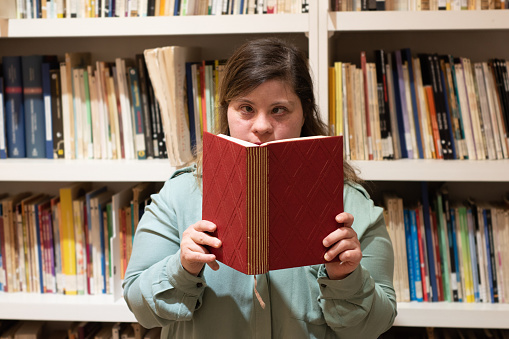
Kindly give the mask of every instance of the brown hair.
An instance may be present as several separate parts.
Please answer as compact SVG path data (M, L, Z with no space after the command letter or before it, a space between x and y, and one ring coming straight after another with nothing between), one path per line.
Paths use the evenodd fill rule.
M301 132L301 136L328 135L328 127L319 119L319 111L315 101L314 91L307 58L298 48L278 38L271 37L252 40L239 47L228 60L225 66L224 75L220 82L217 111L218 122L215 133L230 135L227 116L228 107L231 101L253 90L261 84L269 80L278 79L288 84L300 99L304 116L304 122ZM344 166L344 176L346 181L361 183L362 181L356 174L355 170L345 161ZM199 174L201 174L201 153L199 153L197 164Z

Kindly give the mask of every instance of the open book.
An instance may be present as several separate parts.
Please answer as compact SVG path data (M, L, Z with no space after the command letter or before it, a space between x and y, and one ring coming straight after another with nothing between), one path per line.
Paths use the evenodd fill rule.
M203 142L203 203L202 218L218 225L215 234L223 243L220 249L209 248L220 262L246 274L260 274L272 270L323 263L326 250L321 241L339 226L334 217L343 211L343 137L317 136L273 141L259 145L222 135L214 135L204 131Z

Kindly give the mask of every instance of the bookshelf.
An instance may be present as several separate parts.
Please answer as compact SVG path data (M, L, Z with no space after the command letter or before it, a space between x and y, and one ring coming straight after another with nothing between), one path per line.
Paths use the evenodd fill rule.
M246 39L275 34L289 39L308 52L315 79L318 101L325 119L328 105L327 67L335 60L358 62L360 50L372 51L377 48L391 49L409 47L414 51L428 51L462 53L478 60L493 55L509 58L509 48L506 43L509 36L509 11L433 12L328 12L328 1L311 1L309 14L290 14L259 16L220 16L83 19L56 19L32 20L0 19L0 40L1 54L55 53L61 56L68 51L90 51L94 60L111 60L115 57L131 57L147 48L171 45L201 46L202 58L226 58L235 47ZM106 184L115 191L132 183L150 180L164 183L174 170L167 160L125 161L101 160L56 160L8 159L0 161L0 187L2 192L18 192L28 188L35 191L54 193L68 182L83 181ZM359 169L363 178L381 187L385 185L412 186L420 181L451 182L458 191L474 187L489 195L489 190L495 186L500 190L509 191L509 160L485 161L443 161L406 159L395 161L356 161L352 164ZM123 300L108 296L70 296L17 293L0 293L0 319L14 319L60 321L136 321ZM509 304L469 304L440 302L436 303L399 303L395 326L426 327L449 327L508 328ZM480 42L474 46L471 41Z
M329 1L320 2L318 26L318 70L319 104L322 110L328 107L328 68L336 61L350 62L360 65L360 51L366 51L369 60L374 61L373 51L380 48L389 51L410 47L413 53L445 53L470 57L474 61L484 61L493 57L509 58L509 47L503 43L509 36L509 11L435 11L415 12L407 11L329 12ZM509 162L505 160L489 161L472 161L454 160L450 161L402 159L394 161L351 161L367 182L374 200L379 202L385 190L397 190L404 197L419 199L421 180L435 184L447 183L452 200L474 196L484 201L497 200L509 191ZM509 304L474 304L441 302L435 303L398 302L398 315L393 326L422 327L498 328L508 328Z

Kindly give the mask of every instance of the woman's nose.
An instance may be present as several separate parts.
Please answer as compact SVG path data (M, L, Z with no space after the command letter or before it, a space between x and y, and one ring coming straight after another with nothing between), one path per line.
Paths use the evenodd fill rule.
M253 132L259 134L264 134L271 133L273 132L273 128L271 120L267 113L259 113L255 118L253 125Z

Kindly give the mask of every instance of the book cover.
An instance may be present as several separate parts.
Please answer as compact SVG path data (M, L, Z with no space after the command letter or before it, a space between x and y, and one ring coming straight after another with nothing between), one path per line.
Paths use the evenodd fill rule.
M5 124L7 143L7 153L9 158L26 158L25 137L25 119L23 97L23 87L21 65L21 56L3 56L2 61L4 80L5 119Z
M222 263L247 274L257 274L273 270L324 263L324 254L326 250L321 241L339 226L335 221L335 216L343 211L343 141L341 136L331 137L312 137L281 140L259 145L244 142L235 138L214 135L207 132L204 136L203 181L203 219L212 221L218 226L215 235L224 243L220 249L210 249Z

